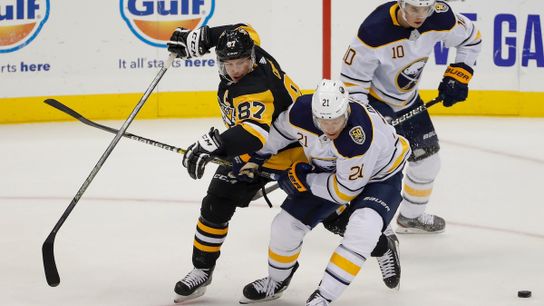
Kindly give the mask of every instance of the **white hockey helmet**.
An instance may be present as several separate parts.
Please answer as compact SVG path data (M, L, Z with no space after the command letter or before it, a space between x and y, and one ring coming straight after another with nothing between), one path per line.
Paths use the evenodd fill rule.
M324 79L319 84L315 92L312 97L312 112L315 125L320 129L319 119L325 119L327 120L339 118L343 116L346 120L346 123L349 115L349 95L342 82L341 81Z
M428 7L428 16L429 16L434 12L434 8L436 1L437 0L398 0L399 5L403 10L406 9L406 4L416 7Z

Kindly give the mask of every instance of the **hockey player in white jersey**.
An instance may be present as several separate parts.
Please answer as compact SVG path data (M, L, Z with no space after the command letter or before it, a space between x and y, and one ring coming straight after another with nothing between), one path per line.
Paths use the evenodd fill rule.
M468 84L473 74L473 68L481 48L481 40L480 33L474 24L464 16L454 13L449 5L442 1L428 0L399 0L386 3L376 8L363 22L344 56L341 71L341 79L346 85L351 96L368 103L387 118L395 119L422 105L422 101L418 92L418 84L424 68L436 43L443 42L446 47L456 47L455 63L449 65L438 88L444 106L449 107L466 99L468 94ZM403 184L403 200L397 220L397 233L435 233L445 231L445 219L425 212L440 166L439 149L439 142L428 112L424 112L396 126L397 132L407 138L410 142L412 150Z
M348 203L351 214L343 239L332 255L318 288L309 298L306 305L327 305L338 298L355 277L366 260L378 250L381 240L402 199L401 194L402 170L411 152L408 141L396 133L394 128L378 113L371 107L353 101L340 81L323 80L313 95L303 95L286 111L282 112L273 124L266 145L258 154L274 154L287 145L297 142L302 146L309 163L296 163L279 176L278 183L288 196L281 206L282 210L273 220L268 253L269 276L244 286L242 303L254 303L278 298L287 287L298 265L297 260L300 253L304 236L327 216L338 208ZM383 270L398 271L393 288L398 286L400 267L395 241L388 240L378 260ZM255 164L247 163L239 173L256 168Z

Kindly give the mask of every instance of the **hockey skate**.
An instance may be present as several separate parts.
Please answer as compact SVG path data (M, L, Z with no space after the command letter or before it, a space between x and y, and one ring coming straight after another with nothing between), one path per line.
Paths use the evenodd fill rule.
M317 290L316 290L312 293L306 302L305 306L328 306L331 301L323 297L320 292L318 288Z
M298 268L299 265L297 261L290 274L284 281L278 282L275 281L269 277L266 277L255 281L245 286L243 290L243 298L239 301L241 305L242 304L260 303L261 302L272 300L279 298L282 294L287 288L295 272Z
M399 214L397 221L398 228L397 226L396 232L400 234L427 233L442 233L445 229L445 220L438 216L424 213L420 216L412 219L404 217L402 214Z
M212 279L213 269L199 269L195 268L185 276L181 281L177 282L174 290L176 294L174 301L175 303L179 303L197 298L203 295L205 292Z
M384 282L387 287L393 289L400 290L400 283L401 271L400 260L398 250L399 243L398 239L394 233L390 232L391 233L386 233L388 248L384 255L377 258Z

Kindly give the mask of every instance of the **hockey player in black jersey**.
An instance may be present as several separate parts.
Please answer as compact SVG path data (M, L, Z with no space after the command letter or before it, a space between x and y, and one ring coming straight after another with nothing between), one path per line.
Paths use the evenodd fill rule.
M214 127L189 147L183 158L183 164L193 179L201 179L206 165L214 156L233 161L234 165L242 165L239 159L245 162L249 160L249 154L261 149L266 141L272 121L301 95L298 87L284 72L276 60L261 47L259 38L253 27L243 24L216 27L205 26L191 31L183 28L176 29L168 43L168 50L177 54L179 58L189 58L201 56L214 47L218 61L220 80L218 88L218 100L226 130L221 133ZM237 171L220 165L209 185L207 194L202 201L200 216L197 223L193 249L192 262L195 268L176 284L175 289L176 295L175 302L180 302L201 296L211 281L216 262L220 255L220 249L227 235L229 222L237 207L247 207L256 192L266 184L266 180L243 181L236 175ZM262 166L267 169L287 169L293 160L305 160L304 154L300 147L291 147L270 159Z

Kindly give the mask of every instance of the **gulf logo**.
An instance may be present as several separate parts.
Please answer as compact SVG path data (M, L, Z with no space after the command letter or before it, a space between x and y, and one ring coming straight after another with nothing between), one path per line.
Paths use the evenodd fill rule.
M206 25L213 15L215 8L215 0L120 0L120 9L122 17L134 35L144 42L153 46L167 48L166 44L176 27L182 27L190 29L194 29Z
M50 0L2 0L0 3L0 53L7 53L15 51L26 46L36 38L49 17L50 7Z

